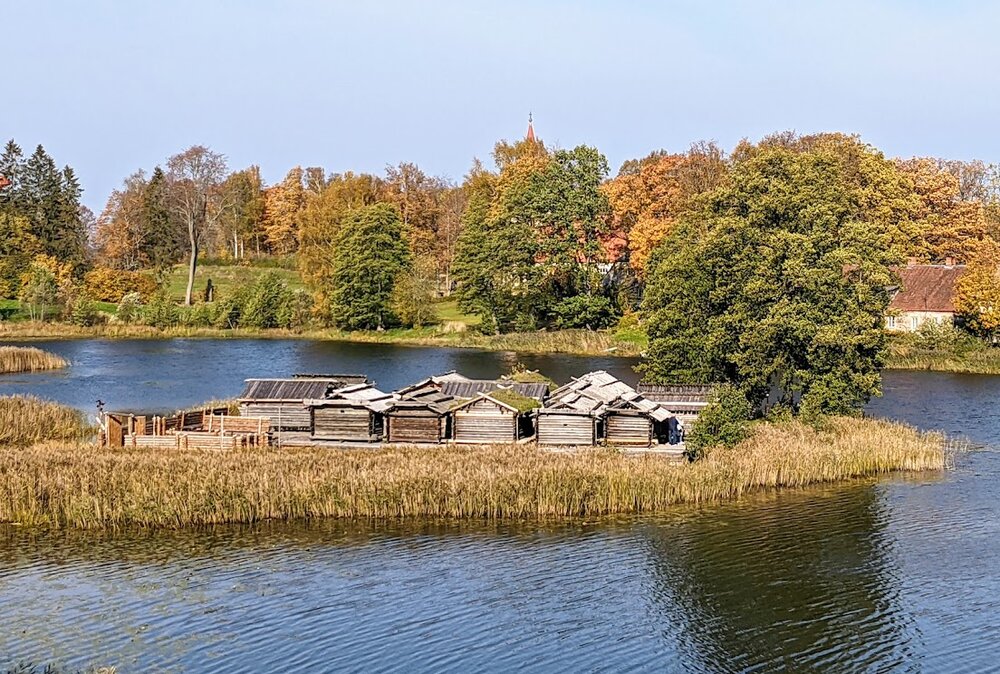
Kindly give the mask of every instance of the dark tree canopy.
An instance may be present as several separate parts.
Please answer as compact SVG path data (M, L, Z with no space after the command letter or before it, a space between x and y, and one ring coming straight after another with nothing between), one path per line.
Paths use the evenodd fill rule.
M911 234L910 223L916 204L904 178L880 153L850 137L832 136L742 147L727 184L710 195L703 209L689 217L655 252L644 304L651 343L643 373L652 380L691 380L735 383L755 404L774 394L787 406L809 412L841 414L857 411L871 396L878 395L886 342L883 321L894 279L893 267L901 261Z

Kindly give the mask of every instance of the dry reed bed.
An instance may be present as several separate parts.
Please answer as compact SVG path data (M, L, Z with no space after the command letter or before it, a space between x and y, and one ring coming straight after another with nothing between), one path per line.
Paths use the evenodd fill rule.
M93 434L93 430L88 424L83 414L77 410L52 402L42 400L32 396L0 396L0 445L11 447L24 447L47 441L81 441Z
M0 346L0 374L43 371L64 368L68 366L68 362L57 355L32 347Z
M660 511L674 504L729 499L760 488L793 487L904 470L937 470L946 465L942 438L885 421L833 420L828 430L820 433L799 424L758 427L752 438L732 450L717 450L695 464L673 465L656 456L628 457L607 449L572 454L543 452L532 446L446 447L435 449L237 451L229 453L100 449L90 446L37 446L27 450L0 449L0 522L89 528L137 526L163 527L315 517L372 518L430 517L487 519L570 517Z

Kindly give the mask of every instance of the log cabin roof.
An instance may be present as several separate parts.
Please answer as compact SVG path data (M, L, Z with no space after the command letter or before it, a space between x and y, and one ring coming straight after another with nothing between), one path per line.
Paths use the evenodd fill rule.
M543 409L539 410L539 414L588 414L601 417L609 412L629 410L639 412L658 421L663 421L673 416L665 407L641 394L630 386L604 371L597 371L586 374L555 390Z
M522 396L542 401L547 397L549 389L548 385L544 383L526 383L498 380L480 380L452 381L448 380L439 384L442 393L451 397L469 399L477 397L481 394L499 390L510 390Z
M954 301L955 283L965 270L965 265L914 265L899 268L900 286L893 295L888 308L903 312L918 311L951 313L955 311Z
M432 383L428 384L429 380L407 388L402 393L398 392L393 396L396 398L387 411L425 409L432 411L440 416L446 414L451 408L454 403L454 398L444 395Z
M483 401L487 401L492 403L499 407L507 409L515 414L519 414L521 412L515 407L507 403L492 397L487 393L481 393L472 399L462 402L451 409L454 411L458 411L464 408L472 406Z
M361 377L367 381L362 375L332 375L328 376L296 376L292 378L260 379L246 379L244 389L238 398L238 402L285 401L302 401L308 399L319 399L325 397L328 392L348 385L357 384L357 378Z
M664 404L670 403L675 404L707 404L714 386L703 384L673 384L663 385L640 382L637 388L638 392L651 400Z
M328 392L323 399L311 399L304 402L305 406L313 408L320 407L335 407L339 406L362 407L374 412L380 413L386 411L393 402L392 395L381 391L376 388L371 384L366 383L362 384L355 384Z

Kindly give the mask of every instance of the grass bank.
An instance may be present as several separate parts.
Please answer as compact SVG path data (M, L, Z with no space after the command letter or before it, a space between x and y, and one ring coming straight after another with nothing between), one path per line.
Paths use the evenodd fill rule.
M348 332L332 329L285 330L223 329L181 326L162 328L140 325L112 323L86 327L63 323L24 322L0 322L0 339L76 339L81 338L146 339L193 338L220 339L320 339L352 342L481 349L496 351L515 351L525 353L562 353L580 355L603 355L638 356L646 344L629 333L605 331L572 330L485 335L472 330L449 330L447 324L418 329L404 329Z
M68 366L68 361L56 355L37 348L9 346L0 346L0 374L43 371L61 369Z
M24 449L0 448L0 522L82 528L165 527L323 517L375 519L419 517L446 518L529 519L596 516L661 511L675 504L731 499L759 489L800 486L898 471L938 470L946 466L942 438L886 421L833 420L822 433L797 423L757 426L751 438L733 449L719 449L694 464L673 465L656 456L629 457L607 449L568 454L544 452L532 446L446 447L433 449L236 451L225 453L186 451L107 450L85 445L50 443Z
M887 367L891 369L940 371L944 372L1000 375L1000 348L955 328L935 326L931 325L915 333L891 335L889 343Z

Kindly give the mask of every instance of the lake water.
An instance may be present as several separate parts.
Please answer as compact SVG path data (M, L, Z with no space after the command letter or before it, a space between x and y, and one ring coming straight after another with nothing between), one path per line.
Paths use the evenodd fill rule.
M739 502L677 509L661 516L547 524L417 523L376 525L330 521L157 532L47 532L0 526L0 672L21 660L77 667L111 664L121 672L174 671L696 671L725 672L873 671L972 672L996 670L1000 657L1000 454L988 448L960 456L954 471L759 495ZM233 341L105 342L88 340L44 344L74 361L66 373L0 377L0 393L31 392L89 408L98 396L119 407L172 407L235 394L247 376L278 376L300 371L365 371L388 390L428 374L455 368L474 376L495 376L518 360L561 381L595 367L627 375L631 363L622 361L290 341ZM1000 426L994 413L1000 378L892 372L885 375L886 395L872 404L869 412L964 435L980 445L1000 444Z

